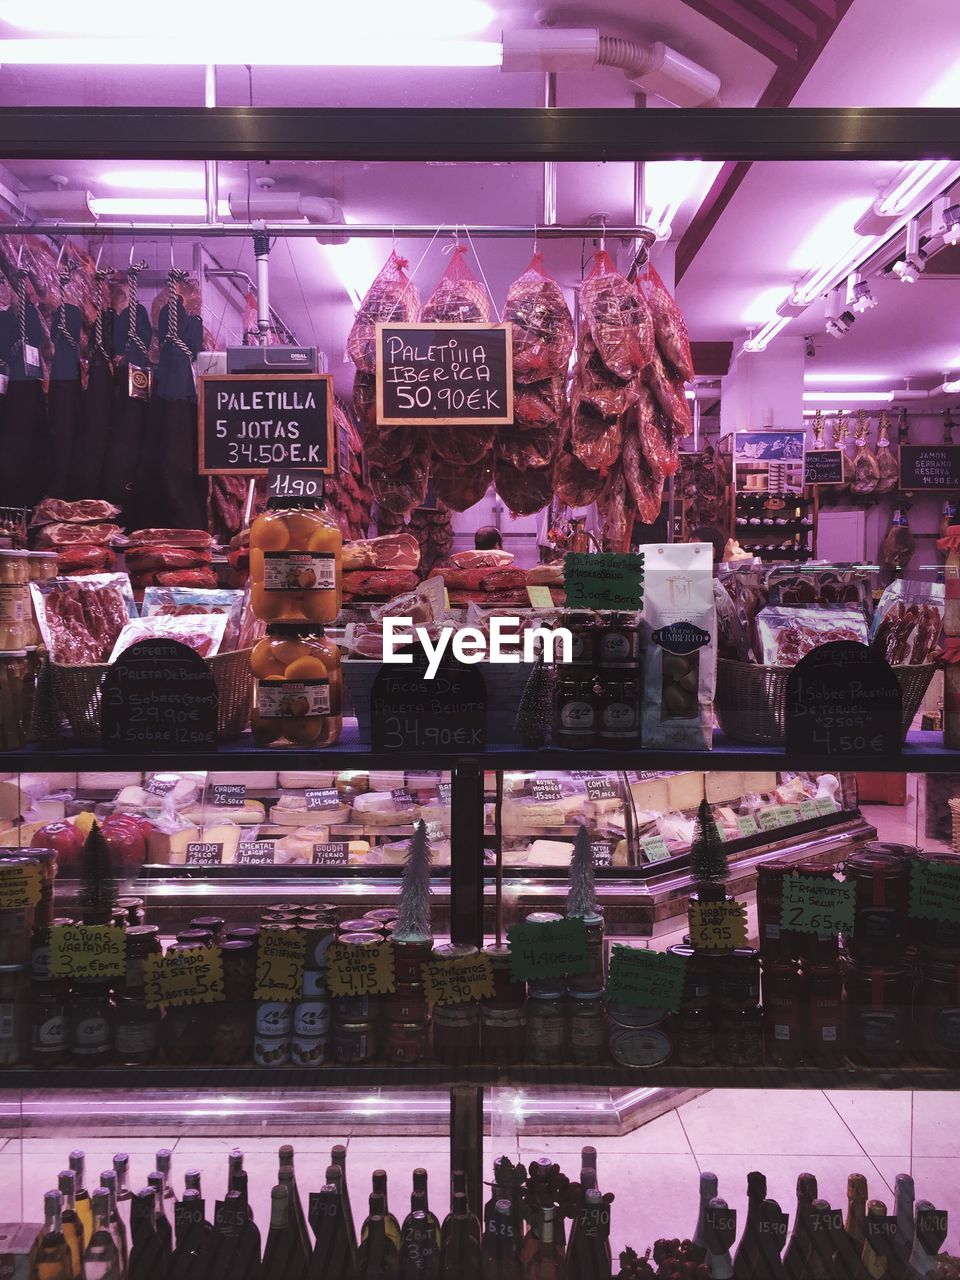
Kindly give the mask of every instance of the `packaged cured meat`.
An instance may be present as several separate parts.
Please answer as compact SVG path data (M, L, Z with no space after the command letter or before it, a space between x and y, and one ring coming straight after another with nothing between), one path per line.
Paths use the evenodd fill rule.
M490 303L486 289L476 278L466 260L467 245L456 244L451 255L451 260L434 290L424 305L421 317L423 323L488 323L491 318Z
M898 461L892 450L888 435L889 423L887 412L882 410L879 419L876 455L879 474L879 479L875 490L876 494L886 494L898 486L900 476Z
M442 566L432 569L429 578L442 578L446 587L452 591L459 591L482 592L483 588L482 584L485 576L494 571L489 568L472 568L464 569L453 567Z
M514 553L496 549L488 550L466 550L453 553L449 558L452 566L464 569L477 568L486 569L510 567L514 560Z
M137 615L129 578L124 574L105 574L79 578L59 577L31 582L30 589L36 617L43 641L53 661L63 665L85 665L106 662L118 637L126 623Z
M420 549L415 537L408 533L396 533L368 540L358 540L344 544L342 555L342 570L346 571L369 568L415 570L420 563Z
M552 467L530 468L521 471L497 458L494 469L496 490L510 511L517 515L531 515L541 510L550 503L553 494Z
M566 394L566 375L558 375L543 381L515 387L514 400L514 416L518 426L527 427L549 426L558 422L565 404Z
M654 355L654 334L652 317L647 303L637 288L618 272L612 260L604 250L595 255L592 268L583 285L580 297L581 311L590 330L591 337L606 368L621 378L630 379L641 373Z
M525 589L527 579L525 570L517 568L502 568L504 569L485 570L481 582L481 589L487 592L492 592L510 589Z
M514 379L520 383L532 383L556 374L565 374L573 346L574 334L572 318L559 285L544 270L542 253L536 252L526 270L509 287L501 319L512 324L513 362Z
M165 616L222 615L228 619L221 647L222 651L231 651L237 648L245 592L238 590L151 586L145 590L140 612L142 617Z
M558 453L553 470L553 482L555 494L559 501L568 506L576 508L587 506L596 501L605 486L605 478L598 472L586 467L569 449L565 448Z
M71 501L49 497L43 499L33 512L30 522L30 528L53 523L86 523L111 521L120 514L120 508L102 499L82 499Z
M383 599L389 599L402 593L416 589L419 580L416 573L411 571L379 570L370 570L345 571L342 580L344 596Z
M435 460L432 467L431 477L438 499L446 507L454 511L465 511L482 499L494 478L494 471L490 459L486 458L473 466L465 469L446 462Z
M210 549L169 546L156 544L147 546L129 547L124 555L128 569L133 573L141 573L151 571L203 568L209 565L211 561Z
M598 416L611 418L623 414L636 397L637 380L620 378L609 371L604 364L587 327L582 325L578 359L571 390L571 405L575 407L576 401L582 400L590 404Z
M136 530L129 535L129 543L133 546L139 546L143 544L155 544L183 548L211 549L216 541L208 531L197 529L163 528L146 528Z
M659 353L655 351L649 365L645 371L644 377L662 411L671 425L673 436L682 438L692 433L693 427L692 411L684 393L683 380L668 371Z
M880 479L880 471L877 457L870 448L868 440L869 420L865 410L858 410L855 437L856 450L852 462L852 476L850 486L850 491L862 496L876 491Z
M933 660L941 640L945 602L945 585L905 579L897 579L885 588L877 607L871 630L871 646L880 656L893 665L918 665Z
M214 588L217 584L216 574L210 568L195 568L191 569L179 569L163 570L141 575L134 575L133 583L135 587L146 587L151 585L166 586L188 586L202 588Z
M519 470L531 467L543 467L551 465L559 440L559 428L555 427L527 428L514 426L499 428L496 433L496 456Z
M37 540L37 549L58 549L62 547L81 545L91 545L104 546L120 539L122 531L119 526L113 523L75 524L59 522L44 526Z
M372 375L376 369L376 323L411 323L417 320L420 307L419 291L407 275L408 263L393 250L364 296L348 337L346 348L347 354L359 370Z
M421 504L425 500L430 471L430 445L424 436L410 456L394 466L388 467L370 467L370 477L371 489L378 503L394 513L402 514Z
M480 604L511 604L528 606L529 601L526 591L518 588L486 593L482 592L460 591L450 591L449 596L451 605L455 607L463 607L471 603Z
M655 267L649 263L639 279L652 315L657 345L664 358L682 381L689 381L695 376L686 322L681 311L665 286Z
M227 624L227 615L194 615L187 617L153 616L131 620L122 629L111 652L109 660L112 664L127 648L140 641L155 639L175 640L192 648L203 658L215 656L220 650Z
M756 623L762 663L766 665L792 666L813 649L830 642L844 640L867 643L867 625L865 617L859 609L842 607L788 608L767 605L757 616Z
M760 571L765 585L767 602L776 605L857 605L868 618L872 609L872 578L866 571L832 566L819 566L800 572L788 566L773 565Z
M72 574L82 572L108 572L114 570L116 563L116 554L107 546L81 546L61 548L57 554L57 566L59 574Z
M352 403L362 434L367 431L373 431L377 430L376 411L376 380L374 372L364 373L358 371L354 377Z
M490 452L493 446L494 432L492 428L486 427L457 426L430 428L429 441L435 456L447 462L467 466L476 464Z
M538 565L527 570L527 585L544 585L562 587L564 583L564 569L563 560L558 562Z
M881 559L884 566L898 572L903 572L907 568L916 548L916 544L905 513L902 509L898 508L894 513L890 527L881 546Z

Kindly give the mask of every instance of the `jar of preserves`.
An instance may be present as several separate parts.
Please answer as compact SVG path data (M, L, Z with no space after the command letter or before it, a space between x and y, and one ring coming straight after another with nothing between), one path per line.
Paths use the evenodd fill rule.
M806 989L806 1009L807 1017L806 1036L807 1056L816 1066L834 1066L843 1060L842 1002L842 984L838 965L828 966L807 966L804 970Z
M690 1067L710 1066L715 1064L717 1056L715 1038L714 1017L709 1009L701 1007L684 1010L677 1015L674 1026L674 1042L679 1065Z
M293 1029L293 1005L290 1001L262 1000L256 1003L255 1026L256 1032L259 1036L276 1037L291 1034Z
M329 1034L331 1019L331 1009L329 1000L317 998L309 1000L300 1000L293 1008L293 1030L296 1035L315 1037L325 1036Z
M937 1065L953 1067L960 1065L960 963L930 962L925 969L922 985L915 1008L917 1040L924 1055Z
M326 1035L318 1036L310 1036L294 1033L290 1040L290 1053L292 1066L313 1067L322 1065L327 1059L329 1044L329 1039Z
M685 977L680 1009L707 1007L714 1003L714 988L715 968L711 961L696 951L687 943L674 944L667 948L668 953L681 957L686 961Z
M568 1003L568 1014L569 1018L568 1039L571 1061L578 1065L598 1065L607 1059L607 1032L602 989L590 992L584 991L572 993Z
M640 662L640 629L636 614L624 612L612 612L600 615L596 646L596 665L599 670L637 670Z
M383 997L383 1012L386 1019L391 1022L403 1023L426 1022L428 1018L428 1008L423 983L397 983L395 991Z
M422 983L422 966L431 959L433 946L432 939L428 937L416 938L409 937L401 938L394 937L392 941L395 979L398 984Z
M117 899L116 906L126 912L126 926L131 927L138 927L146 924L146 915L143 897L125 896Z
M422 1061L427 1054L428 1025L426 1021L403 1022L399 1021L391 1021L386 1024L384 1042L384 1053L387 1061L400 1064L409 1064Z
M760 959L758 950L750 948L737 948L720 957L716 965L717 977L716 1003L720 1009L737 1010L757 1005L760 1001Z
M157 1057L159 1050L161 1015L159 1008L148 1008L142 995L121 995L117 1000L114 1018L114 1048L117 1061L124 1065L142 1065L152 1063Z
M226 921L221 917L212 915L203 915L191 919L189 923L190 929L209 933L217 945L221 941Z
M228 1002L252 1001L256 981L257 949L252 942L240 940L223 941L219 948L222 962L224 1000Z
M375 936L377 941L382 941L385 935L380 925L365 918L352 918L340 922L337 927L337 931L340 938L350 934L368 936Z
M849 1057L859 1063L870 1066L896 1066L903 1060L910 1040L910 1005L911 985L908 971L902 967L870 967L851 960L845 966L843 976L846 1020L846 1050Z
M124 985L130 993L142 990L144 983L144 967L148 955L162 955L162 945L160 939L159 927L155 925L136 925L126 929L125 971Z
M341 607L341 576L342 532L325 510L322 499L302 500L300 506L292 506L286 498L269 498L267 511L255 519L250 530L250 560L251 608L258 619L268 622L298 622L331 623L336 619Z
M335 996L331 1000L333 1016L336 1021L342 1023L353 1023L366 1022L377 1018L381 1010L382 999L381 995Z
M35 912L33 905L6 910L0 910L0 965L19 965L26 966L30 964ZM15 861L21 868L37 867L37 861L25 856L17 859L3 859L6 865Z
M238 926L226 930L225 937L225 941L247 941L256 945L259 939L260 929L256 926Z
M756 893L758 920L759 950L765 961L783 963L799 959L802 939L800 934L781 926L783 877L792 872L792 865L784 861L777 860L761 863L757 868L757 886Z
M729 1010L720 1015L716 1031L717 1060L722 1064L738 1067L750 1067L762 1065L763 1059L763 1038L762 1011L758 1006L737 1011Z
M593 677L582 675L577 667L563 667L558 669L555 686L553 717L553 741L558 746L570 748L584 748L596 745L596 696Z
M491 1000L485 1001L485 1007L500 1010L521 1010L524 1004L527 990L525 982L513 979L511 973L510 947L502 942L500 945L492 944L484 947L482 953L489 959L493 976L494 994Z
M375 1022L374 1021L335 1022L332 1035L334 1057L339 1063L348 1065L359 1064L374 1060L378 1050L377 1027Z
M24 650L27 645L37 643L32 637L33 628L28 589L30 552L18 550L0 549L0 650Z
M802 932L797 935L799 956L805 967L812 966L820 967L836 965L839 955L837 929L817 933L811 932ZM790 872L800 877L812 877L819 880L834 879L837 869L835 865L817 863L813 858L795 863Z
M481 1038L484 1061L493 1065L515 1065L523 1060L525 1045L525 1017L522 1007L497 1007L485 1002L481 1007Z
M563 992L557 989L530 991L525 1006L527 1060L538 1065L554 1066L566 1061L566 1021Z
M618 1065L642 1069L661 1065L668 1061L675 1050L672 1041L663 1024L644 1027L623 1027L611 1022L609 1028L609 1045L611 1057Z
M75 922L69 918L62 917L52 919L49 924L39 925L34 929L31 946L31 977L35 980L47 980L50 976L49 970L50 952L50 933L51 927L68 926Z
M253 1013L250 1002L219 1002L208 1006L209 1025L207 1037L211 1062L224 1065L235 1065L249 1060L254 1036Z
M598 679L596 697L597 740L599 746L620 747L639 744L640 735L640 706L641 688L638 680L602 674Z
M33 983L30 1040L30 1063L38 1067L58 1067L65 1064L69 1055L69 1032L65 991L59 982L48 982L43 984Z
M921 946L924 956L929 960L938 960L949 964L960 960L960 922L923 918L908 921L914 931L914 941ZM931 852L918 855L925 864L933 864L933 869L942 867L946 874L956 874L960 864L960 854L945 852Z
M433 1051L435 1060L440 1064L461 1066L474 1064L479 1060L480 1038L479 1004L436 1005L433 1010Z
M528 995L538 992L552 992L562 985L561 980L553 977L532 979L527 984ZM528 913L525 918L526 924L537 925L555 923L562 921L563 917L559 912L538 911Z
M213 935L209 931L194 929L188 929L176 933L176 942L183 947L206 947L214 945Z
M289 1064L291 1060L291 1038L290 1034L272 1037L255 1034L253 1048L253 1060L256 1065L267 1067L279 1067Z
M205 1062L207 1055L207 1006L167 1007L162 1019L160 1029L160 1040L166 1062L172 1065L188 1065Z
M597 635L596 619L593 612L586 610L566 612L561 618L560 625L570 631L571 639L571 647L569 665L589 669L590 675L595 671L597 662L597 649L596 645Z
M69 1007L70 1037L70 1051L72 1060L79 1066L100 1066L111 1062L113 1050L113 1036L111 1022L111 1009L108 987L96 982L88 988L75 988L72 994Z
M27 675L27 652L25 648L0 649L0 750L18 750L26 745L25 697L25 683Z
M764 1046L767 1065L790 1067L800 1064L803 1056L801 1016L802 996L802 984L799 972L793 964L770 964L764 966L762 980Z
M852 934L844 937L844 946L854 960L863 965L884 965L903 948L906 936L911 866L910 859L884 852L859 852L847 858L844 865L844 877L855 884L854 924Z
M30 1032L29 973L27 965L2 965L0 969L0 1066L14 1066L26 1062Z
M73 921L62 919L54 920L54 899L55 883L58 867L58 854L55 848L32 847L28 850L13 850L13 855L18 857L28 853L29 858L39 864L41 875L41 892L40 899L34 910L34 928L38 929L51 924L69 924ZM6 853L0 855L5 857Z
M317 625L270 624L265 637L254 646L250 660L254 682L251 727L257 746L327 747L336 742L342 730L342 674L340 650Z

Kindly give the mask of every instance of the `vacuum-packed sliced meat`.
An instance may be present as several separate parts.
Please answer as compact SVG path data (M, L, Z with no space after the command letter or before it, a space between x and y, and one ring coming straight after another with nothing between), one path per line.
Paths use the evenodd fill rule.
M488 454L493 446L494 430L489 427L458 426L429 428L429 439L434 455L447 462L467 466L476 464Z
M78 546L61 549L57 554L58 573L65 574L81 571L108 571L114 568L116 561L115 553L109 548L97 546Z
M466 468L435 459L431 471L434 488L439 501L451 510L460 512L468 510L483 498L494 478L493 465L488 457L473 466Z
M614 464L620 454L622 431L620 416L602 417L588 401L574 399L572 405L571 442L572 450L584 465L595 471L605 471Z
M125 557L126 563L131 572L139 572L201 568L211 564L211 552L207 549L158 545L154 546L141 546L128 548Z
M420 580L415 572L404 570L356 570L347 572L342 575L342 585L344 594L354 597L389 599L404 592L415 590Z
M595 254L593 266L581 289L580 301L581 311L603 363L611 372L624 379L630 379L640 374L652 357L655 349L653 322L649 307L637 287L618 272L612 260L605 251Z
M648 459L644 453L636 431L636 424L627 425L624 436L622 461L624 477L633 502L637 509L639 519L645 524L653 524L659 516L662 503L663 477L654 473Z
M468 549L454 553L450 557L450 563L457 568L466 569L478 568L483 569L501 568L510 566L514 559L513 553L495 549L487 550Z
M406 273L408 262L393 251L367 291L361 303L347 341L347 354L357 367L368 374L374 374L376 369L376 323L411 323L417 320L420 302L419 292Z
M513 371L515 379L522 383L535 382L549 375L564 373L572 350L574 336L572 319L560 286L544 270L542 253L534 254L529 266L509 287L501 319L512 324Z
M361 569L415 570L420 563L420 548L416 538L411 533L397 533L366 540L357 540L343 545L341 562L343 572Z
M531 515L541 510L550 502L552 495L552 468L548 467L519 470L497 458L495 465L495 483L497 492L511 512L518 515Z
M485 576L492 571L488 568L473 568L463 569L446 566L437 566L430 572L429 577L441 577L449 590L482 592L482 583Z
M542 467L551 465L559 440L559 427L525 428L513 426L498 428L496 436L496 456L521 471L530 467Z
M641 280L653 320L657 345L674 372L684 381L690 381L695 375L687 327L682 312L665 286L653 264L649 263Z
M101 523L85 525L58 522L44 526L36 541L39 549L56 549L62 547L81 545L107 545L121 534L120 526L112 523Z
M215 542L211 534L204 530L194 529L160 528L148 528L135 531L129 535L131 545L138 546L142 544L162 544L166 546L206 548L211 548Z
M514 417L518 425L529 427L554 425L559 419L565 404L565 378L562 374L552 378L522 386L518 385L514 390Z
M586 467L569 449L564 449L558 454L553 471L553 480L555 493L558 499L566 505L575 508L589 505L595 501L603 490L605 480L601 473Z
M692 411L684 393L683 380L669 372L657 351L644 372L644 377L662 411L671 423L673 436L681 438L691 433L693 429Z
M120 509L107 501L100 499L82 499L71 501L49 497L43 499L33 512L30 523L30 527L59 522L70 523L102 522L109 521L120 514Z
M375 498L380 505L397 514L402 514L419 505L425 500L430 471L429 458L429 444L421 441L411 455L398 464L389 468L370 467L370 483Z
M218 585L215 572L208 567L197 567L195 568L164 569L136 574L131 574L131 580L134 587L140 589L150 586L173 586L214 588Z

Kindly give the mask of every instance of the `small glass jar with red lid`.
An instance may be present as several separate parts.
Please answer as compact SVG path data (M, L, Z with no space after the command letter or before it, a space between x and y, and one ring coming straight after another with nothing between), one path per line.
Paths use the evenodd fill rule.
M803 1057L803 1031L801 1017L803 998L803 985L797 966L790 964L764 964L762 979L762 996L765 1058L768 1065L791 1067L799 1064Z
M804 973L806 988L806 1022L805 1033L807 1056L814 1065L826 1067L840 1065L844 1055L844 1038L842 992L842 982L839 966L835 964L831 966L805 966Z
M846 1052L852 1060L867 1066L897 1066L904 1060L910 1040L911 977L906 967L870 966L849 960L844 967L843 976L845 1002Z

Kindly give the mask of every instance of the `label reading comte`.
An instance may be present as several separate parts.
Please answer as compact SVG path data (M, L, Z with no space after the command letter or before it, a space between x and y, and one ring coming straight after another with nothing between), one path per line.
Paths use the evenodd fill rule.
M264 589L268 591L331 591L336 589L336 557L332 552L306 552L268 551L264 554Z

